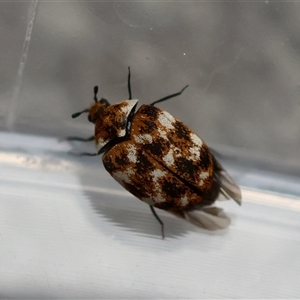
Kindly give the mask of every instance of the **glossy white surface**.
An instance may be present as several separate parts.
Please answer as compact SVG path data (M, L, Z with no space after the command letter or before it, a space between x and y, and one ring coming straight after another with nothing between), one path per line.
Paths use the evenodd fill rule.
M251 177L253 186L258 174L246 174L240 181L244 198L242 207L237 206L233 201L219 203L232 218L232 224L228 230L211 233L197 228L164 212L158 212L165 223L166 240L161 239L159 226L147 206L122 189L103 168L99 157L80 159L74 158L67 153L71 148L68 144L52 138L24 135L1 133L0 172L0 266L1 298L209 298L238 298L251 297L297 298L300 294L299 278L300 262L300 198L253 188L244 187ZM268 180L272 185L272 177L270 173L267 178L260 176L259 183ZM300 186L299 179L294 179L295 186ZM281 177L281 183L290 179Z

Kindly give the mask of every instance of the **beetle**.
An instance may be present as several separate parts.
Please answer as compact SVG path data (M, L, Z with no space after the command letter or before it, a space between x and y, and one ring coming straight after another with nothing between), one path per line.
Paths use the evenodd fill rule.
M153 207L165 210L200 227L212 230L226 228L230 223L229 217L219 208L213 206L216 200L227 199L232 199L240 205L242 200L241 191L239 187L233 180L218 161L203 140L190 128L167 112L157 108L156 104L181 95L188 86L184 87L180 92L167 96L155 101L148 105L143 105L136 111L138 100L132 98L130 81L131 77L130 68L128 68L128 84L129 99L112 105L105 98L97 99L98 86L94 86L94 101L89 108L73 114L72 118L76 118L83 113L88 113L88 120L96 125L93 137L85 139L70 136L69 140L90 141L94 140L97 153L84 153L80 155L93 156L103 154L102 159L105 168L115 180L121 184L124 188L136 197L149 205L154 216L161 225L162 236L164 239L164 225Z

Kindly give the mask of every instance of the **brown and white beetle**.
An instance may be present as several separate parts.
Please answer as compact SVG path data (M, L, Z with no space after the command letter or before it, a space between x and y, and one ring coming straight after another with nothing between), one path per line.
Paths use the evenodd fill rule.
M132 194L150 206L152 212L161 225L163 238L164 234L163 223L155 212L154 207L168 211L179 217L187 220L198 226L213 230L225 228L230 224L230 219L225 214L222 209L212 206L216 200L221 198L232 199L241 204L241 190L216 159L202 139L186 125L172 116L167 112L155 107L156 104L180 95L187 87L185 87L179 92L155 101L149 105L143 105L135 112L138 101L131 98L130 73L129 68L128 83L129 99L112 105L105 99L97 100L98 86L94 87L94 103L87 109L72 115L74 119L84 112L88 113L88 120L95 124L95 132L93 137L87 139L73 138L68 140L95 141L97 153L91 154L83 153L83 155L95 156L104 153L102 158L104 166L111 176Z

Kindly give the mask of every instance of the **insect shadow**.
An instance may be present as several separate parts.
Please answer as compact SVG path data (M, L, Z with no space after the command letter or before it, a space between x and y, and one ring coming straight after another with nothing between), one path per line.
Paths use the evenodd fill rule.
M120 188L111 178L103 166L101 159L96 161L94 157L81 157L77 155L72 157L73 162L83 166L79 172L79 177L83 191L87 201L81 203L82 207L91 223L97 228L101 227L101 231L113 236L121 234L116 228L117 227L142 235L150 236L160 239L162 238L160 229L160 225L155 219L146 205L128 192ZM158 213L164 224L166 238L173 238L177 239L186 235L192 232L201 232L201 235L215 235L222 236L227 234L228 230L212 231L208 231L202 228L195 226L188 222L184 222L180 219L160 209ZM100 221L98 215L104 219L104 223Z
M101 226L101 230L108 235L117 235L121 233L115 227L119 227L126 230L137 233L139 235L151 236L156 238L161 239L160 225L155 219L146 205L124 190L117 188L117 184L114 183L101 164L101 160L95 164L93 157L81 159L81 161L84 165L83 168L87 168L89 172L80 173L80 180L88 203L88 207L83 203L84 209L89 217L89 221L96 227ZM166 212L159 210L159 216L164 222L166 238L177 238L185 236L190 232L201 231L208 234L216 234L213 232L209 232L203 229L198 228L187 222L183 222L179 219ZM105 220L102 222L94 215L98 215ZM111 224L116 225L111 227ZM107 221L107 227L105 224Z

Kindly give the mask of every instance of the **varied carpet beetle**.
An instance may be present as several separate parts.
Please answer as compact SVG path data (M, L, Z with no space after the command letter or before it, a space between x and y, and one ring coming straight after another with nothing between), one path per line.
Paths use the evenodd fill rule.
M86 153L81 154L92 156L103 154L102 158L104 166L113 178L132 194L150 206L152 212L161 225L163 238L164 234L163 224L153 207L165 210L198 226L213 230L225 228L230 224L230 219L225 214L222 209L212 206L216 200L227 199L232 199L241 204L241 192L239 188L217 160L202 139L186 125L167 112L154 106L158 103L180 95L188 86L184 87L181 91L158 100L148 105L143 105L135 112L138 101L131 98L130 73L129 68L128 83L129 99L112 105L105 99L97 100L98 86L94 87L94 102L89 108L72 115L74 119L84 112L88 113L88 120L96 125L94 136L87 139L75 138L69 138L69 140L89 141L94 140L97 152L92 154Z

